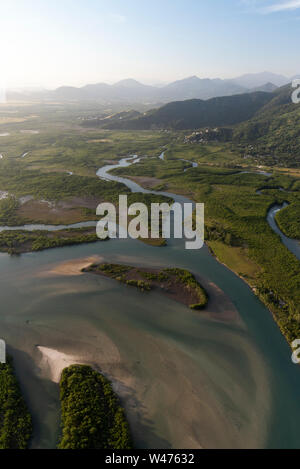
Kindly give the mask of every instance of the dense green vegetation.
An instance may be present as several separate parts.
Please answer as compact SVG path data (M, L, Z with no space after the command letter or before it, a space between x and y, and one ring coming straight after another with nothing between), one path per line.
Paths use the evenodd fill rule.
M288 237L300 240L300 197L298 202L288 206L279 212L276 216L276 220L280 228Z
M108 449L123 450L132 448L132 442L129 427L122 407L109 382L105 377L88 366L80 365L74 365L63 370L60 385L60 395L62 410L62 437L59 446L60 449Z
M23 164L12 160L9 160L0 165L0 184L1 190L6 191L16 196L31 195L38 199L55 200L60 200L68 197L77 196L90 196L97 197L101 200L109 201L113 199L118 192L125 193L129 192L123 185L116 183L101 180L95 175L94 177L80 176L75 175L71 176L58 172L42 173L37 170L32 170L25 168Z
M1 200L0 201L0 224L10 224L18 223L17 208L18 210L19 205L17 199L14 197L10 196Z
M85 228L80 229L70 229L53 232L41 231L39 230L31 232L27 231L5 231L0 233L0 251L9 253L10 254L17 254L25 252L38 251L46 249L73 245L75 244L90 243L100 241L95 232L94 228L88 230Z
M254 161L264 164L284 166L289 166L300 167L300 106L292 103L291 98L292 90L290 86L279 89L273 93L273 99L256 114L254 118L236 127L233 139L234 143L240 145L245 153Z
M170 137L162 133L141 132L137 133L97 132L91 131L75 133L73 121L67 123L56 122L50 113L49 127L45 127L45 123L43 119L29 123L21 123L5 126L1 130L9 130L11 135L1 138L1 151L5 156L0 162L0 191L9 192L9 197L0 201L0 224L13 226L29 223L66 224L95 219L95 209L98 203L105 201L117 204L119 194L128 194L130 203L141 201L147 204L164 199L147 195L132 194L124 185L99 179L96 175L96 169L120 158L140 152L146 153L153 152L160 154L162 146L166 144ZM19 128L32 126L34 122L39 124L39 134L20 134ZM32 196L36 201L29 201L20 203L19 197ZM53 205L47 207L45 202L43 207L37 207L37 201L50 201ZM25 151L26 157L21 158Z
M105 263L103 264L94 264L92 265L88 268L84 269L84 271L98 271L102 272L106 274L111 278L117 279L121 278L133 268L130 266L119 264L111 264Z
M203 309L207 305L208 301L208 297L207 293L203 287L199 284L192 273L188 271L183 269L174 268L172 269L164 269L162 273L168 275L175 276L177 281L185 288L191 292L196 293L198 298L198 302L190 305L190 308L196 310Z
M8 356L6 364L0 364L0 449L27 449L32 433L32 424L31 417L21 393L19 385L14 372L12 358Z

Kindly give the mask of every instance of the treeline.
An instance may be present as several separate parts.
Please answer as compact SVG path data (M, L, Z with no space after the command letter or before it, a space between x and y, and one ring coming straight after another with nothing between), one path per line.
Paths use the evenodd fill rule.
M300 133L299 129L300 119L300 113L299 106L295 106L291 101L291 87L283 87L274 93L272 101L262 108L254 118L237 126L234 130L233 142L237 144L244 144L244 150L259 161L264 161L264 164L279 164L294 167L299 167L300 163Z
M0 449L25 449L27 448L32 435L32 420L26 404L23 397L16 377L14 373L12 358L8 357L6 364L0 364Z
M176 277L176 279L181 285L192 293L196 293L197 299L197 303L191 304L189 305L191 309L198 310L202 310L207 306L208 302L208 294L204 288L199 283L196 279L194 275L186 269L172 268L167 268L162 271L163 274L168 274Z
M216 224L212 226L209 226L209 224L205 225L205 240L210 241L220 241L229 246L241 246L242 243L240 239L239 239L232 233L219 224Z
M95 229L88 230L84 229L71 229L53 232L41 231L40 230L31 232L22 230L18 231L5 231L0 234L0 252L6 252L10 254L18 254L26 252L37 251L48 249L74 245L76 244L89 243L100 241L96 234Z
M259 110L272 99L272 93L256 92L243 94L213 98L206 101L199 99L195 99L172 102L165 105L158 109L152 110L141 116L129 116L123 119L106 119L106 125L102 128L112 129L135 130L164 129L182 130L189 129L197 129L206 127L227 126L233 125L244 121L253 117L256 113Z
M279 227L283 232L287 236L291 238L300 240L300 199L299 202L290 205L277 213L276 217L276 221Z
M118 398L112 389L110 382L103 376L88 366L74 365L63 370L60 383L60 395L62 410L62 424L63 430L61 440L59 444L59 449L133 449L129 426ZM21 392L17 379L14 373L12 357L7 357L7 363L0 365L0 449L27 449L31 439L33 430L31 416Z
M19 223L17 212L19 205L18 201L15 197L11 196L8 196L8 197L1 200L0 198L0 224L5 225L3 224L11 225Z
M82 365L73 365L63 371L60 383L60 395L62 410L62 437L59 446L60 449L113 449L117 450L132 449L132 442L128 423L123 409L109 382L105 377L88 366Z

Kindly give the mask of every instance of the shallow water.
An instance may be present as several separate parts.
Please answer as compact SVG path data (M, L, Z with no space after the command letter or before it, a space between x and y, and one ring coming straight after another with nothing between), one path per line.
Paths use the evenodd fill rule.
M197 253L183 250L176 245L161 249L153 248L134 241L118 241L92 245L77 246L11 258L5 255L0 256L0 283L2 303L0 322L1 334L13 352L21 382L35 418L36 432L32 447L54 447L58 433L58 388L39 371L40 355L35 345L53 348L66 353L83 355L89 363L96 364L114 383L125 404L137 445L145 447L300 447L297 430L300 407L298 392L300 388L300 372L290 359L291 352L268 311L241 280L213 259L205 248ZM78 277L41 274L57 262L89 256L97 254L107 261L125 262L146 266L177 266L187 268L215 283L229 295L240 314L242 322L217 322L206 315L193 312L182 305L153 292L145 302L145 295L111 280L89 274Z

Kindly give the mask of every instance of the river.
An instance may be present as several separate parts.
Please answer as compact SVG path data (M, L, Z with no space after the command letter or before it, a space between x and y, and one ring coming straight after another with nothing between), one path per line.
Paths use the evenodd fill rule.
M50 380L42 361L37 345L80 357L79 361L95 365L111 379L125 406L137 447L156 448L300 448L298 433L298 422L300 418L300 369L292 363L290 349L269 312L242 280L215 259L205 247L196 252L184 250L184 241L171 239L166 248L155 248L133 240L114 240L104 243L81 245L10 257L4 253L0 255L0 285L1 297L0 336L5 339L15 360L17 372L34 418L35 431L32 448L54 448L59 434L59 387ZM108 262L120 262L152 267L176 266L189 269L199 277L209 291L220 294L219 299L229 311L236 309L237 317L222 321L215 315L216 301L212 301L207 313L197 313L155 292L148 294L131 289L112 280L90 274L73 275L72 269L61 269L61 265L77 259L93 258L95 255ZM98 176L124 183L138 193L142 188L132 181L108 174L111 168L107 166L98 170ZM162 193L182 202L188 200L177 195ZM121 166L131 164L135 159L120 161Z
M267 218L268 222L271 227L280 237L284 245L300 260L300 245L299 240L295 240L287 237L280 229L277 224L276 219L276 214L283 209L289 205L286 203L284 203L279 205L277 204L275 205L269 210Z

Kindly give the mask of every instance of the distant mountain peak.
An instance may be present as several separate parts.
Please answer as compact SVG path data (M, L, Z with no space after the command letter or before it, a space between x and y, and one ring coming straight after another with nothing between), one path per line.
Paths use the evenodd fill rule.
M186 80L184 81L199 81L200 79L198 76L194 75L189 77L188 77L182 81Z
M146 86L134 79L128 78L129 79L124 79L114 84L113 86L116 87L133 88L139 86L137 87L142 87Z

